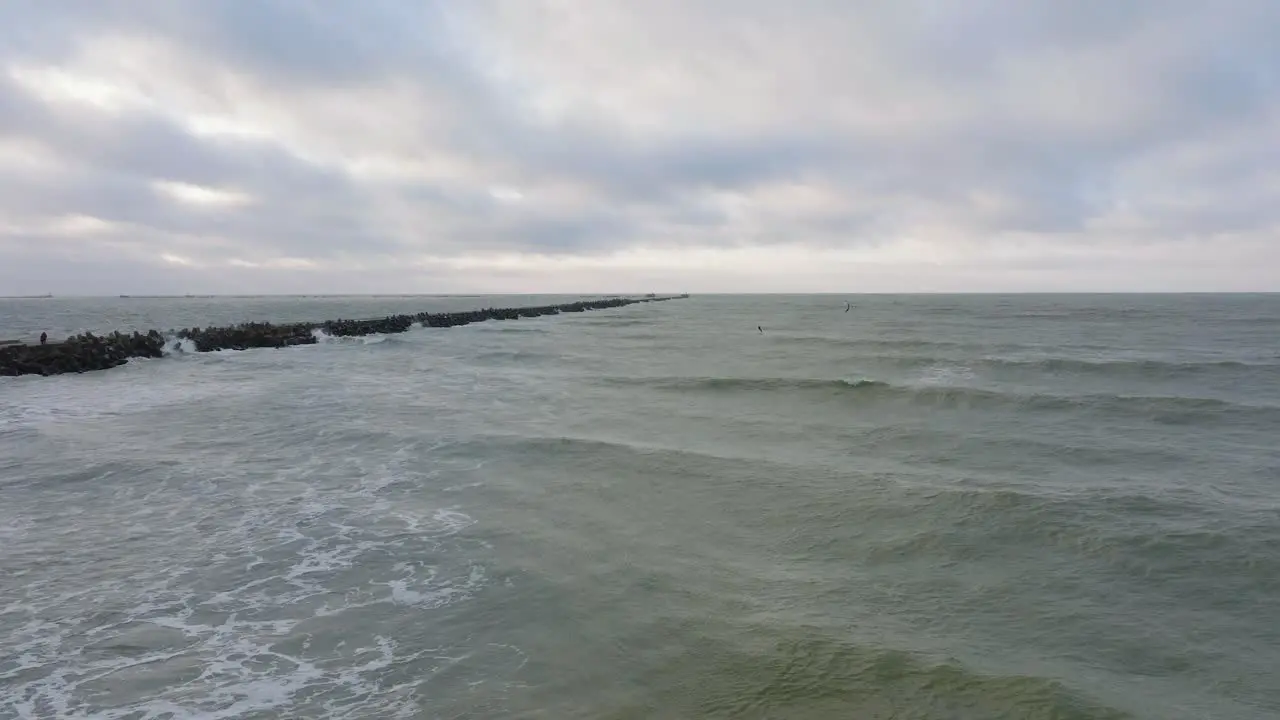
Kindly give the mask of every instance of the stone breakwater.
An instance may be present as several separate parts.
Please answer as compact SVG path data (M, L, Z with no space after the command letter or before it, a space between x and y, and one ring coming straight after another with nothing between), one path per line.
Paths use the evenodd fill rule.
M366 320L333 320L315 323L276 324L263 322L247 323L228 327L190 328L177 331L176 336L193 344L198 352L260 348L280 348L318 343L317 331L332 336L356 336L407 332L416 324L433 328L451 327L489 320L505 320L612 308L645 302L654 302L689 297L685 295L636 298L613 298L556 305L518 308L490 308L472 311L391 316ZM146 333L123 334L118 332L103 336L86 333L45 345L0 345L0 377L31 374L50 375L108 369L122 365L133 357L156 358L165 355L166 337L154 329Z
M28 374L49 375L107 369L125 364L131 357L163 357L165 340L159 332L153 330L145 334L138 333L126 334L116 332L103 336L86 333L68 338L62 342L43 345L11 345L0 347L0 376L12 376Z

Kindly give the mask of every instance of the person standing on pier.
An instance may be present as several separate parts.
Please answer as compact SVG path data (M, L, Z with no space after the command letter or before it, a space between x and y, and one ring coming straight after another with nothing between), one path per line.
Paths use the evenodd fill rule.
M40 336L40 344L44 346L47 342L47 332L42 332Z

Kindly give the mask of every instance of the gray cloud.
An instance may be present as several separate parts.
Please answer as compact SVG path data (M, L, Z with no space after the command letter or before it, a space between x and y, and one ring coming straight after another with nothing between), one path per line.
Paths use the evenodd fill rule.
M1217 288L1280 288L1248 267L1270 259L1280 221L1279 126L1280 8L1263 0L1031 4L1000 0L953 5L922 1L858 4L805 0L784 7L761 0L582 4L497 0L460 4L384 0L343 6L300 0L23 2L0 12L0 188L0 247L6 266L0 292L169 291L176 283L210 292L296 287L314 292L380 283L384 290L429 291L444 283L492 290L516 276L524 289L604 278L673 277L691 290L682 267L700 251L718 252L726 265L699 271L710 289L751 288L752 278L791 267L791 290L838 289L836 268L902 278L927 267L947 289L1026 289L1025 282L1090 289L1102 275L1120 281L1164 261L1175 286L1195 289L1196 251ZM87 283L79 275L95 264L111 270L112 283ZM550 257L512 270L510 252ZM1241 264L1236 284L1224 258ZM458 260L455 270L422 270Z

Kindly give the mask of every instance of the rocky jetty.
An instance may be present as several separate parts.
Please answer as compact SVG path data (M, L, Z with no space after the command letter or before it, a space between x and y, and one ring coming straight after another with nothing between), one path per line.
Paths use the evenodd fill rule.
M61 342L36 345L8 345L0 348L0 376L14 376L28 374L50 375L108 369L122 365L134 357L163 357L165 341L161 334L153 330L145 334L138 333L126 334L116 332L103 336L86 333L70 337Z
M616 297L557 305L519 308L489 308L481 310L446 313L422 313L363 320L334 320L315 323L276 324L263 322L246 323L228 327L190 328L177 331L176 337L190 341L198 352L260 348L280 348L318 343L317 331L332 336L355 336L406 332L416 324L432 328L452 327L490 320L507 320L556 314L606 309L644 302L654 302L689 297L685 294L677 296L648 296L637 299ZM153 329L146 334L136 333L129 335L118 333L100 337L88 333L72 337L59 343L32 345L0 345L0 377L33 374L48 375L106 369L124 364L132 357L156 358L164 355L165 337Z
M251 348L280 348L297 345L317 343L317 338L312 332L316 325L311 323L301 323L278 325L265 323L246 323L230 327L190 328L178 331L177 337L191 340L198 352L208 352L220 350L243 350Z

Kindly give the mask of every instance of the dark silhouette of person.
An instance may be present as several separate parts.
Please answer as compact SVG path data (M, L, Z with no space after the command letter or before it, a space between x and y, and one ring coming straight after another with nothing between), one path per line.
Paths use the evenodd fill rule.
M758 329L761 334L763 334L763 330L761 326L758 326Z
M42 332L40 336L40 341L41 345L45 345L47 342L47 334L46 332Z

